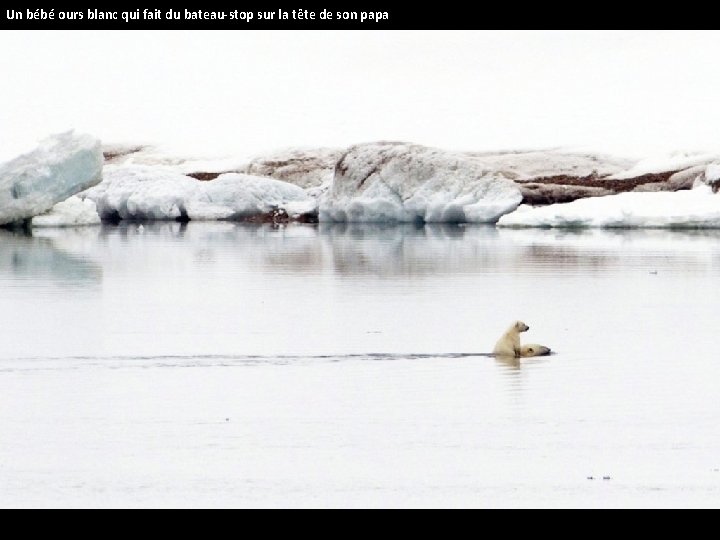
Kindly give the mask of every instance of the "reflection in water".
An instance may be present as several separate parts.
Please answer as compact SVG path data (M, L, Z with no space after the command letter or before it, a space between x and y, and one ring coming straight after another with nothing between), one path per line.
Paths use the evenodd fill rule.
M522 365L521 360L522 359L511 356L498 355L494 357L498 364L507 368L514 371L519 371Z
M551 229L498 229L498 242L511 244L532 264L557 266L567 270L601 271L624 267L633 262L640 263L645 267L687 272L705 272L709 263L717 268L717 258L720 254L720 230L606 229L602 230L584 229L575 230Z
M182 240L185 236L188 229L188 223L183 223L159 221L141 224L122 222L116 226L104 225L100 230L100 237L104 239L111 238L119 239L126 243L130 242L135 239L148 235L173 240ZM220 233L223 229L222 224L218 224L217 232Z
M622 268L630 262L639 261L654 271L679 270L686 272L704 272L709 267L720 268L720 231L585 230L573 231L498 229L493 227L443 224L419 226L415 225L336 224L273 226L229 223L154 223L141 226L133 224L101 228L100 238L111 251L126 246L137 251L137 257L146 257L146 244L151 243L168 256L192 258L193 262L210 265L218 262L219 258L237 256L246 264L263 271L298 274L316 274L328 272L341 276L370 276L382 279L424 278L439 274L544 273L602 272ZM132 251L125 256L136 256Z
M383 278L392 277L417 277L442 272L462 271L462 261L473 260L473 264L491 255L488 247L496 233L495 227L477 227L472 230L478 241L474 243L466 243L467 228L458 225L441 224L423 226L412 224L394 225L347 224L322 224L320 230L323 241L329 248L334 270L341 275L359 275L368 274Z
M199 494L198 504L212 506L216 493L226 500L268 505L311 501L360 506L386 501L423 506L562 502L603 506L615 498L647 505L652 494L672 497L654 500L666 506L691 495L717 507L719 444L717 394L720 366L712 354L719 323L715 292L720 258L720 232L656 231L498 231L491 227L337 225L271 227L222 223L167 223L35 232L35 238L0 232L0 423L3 427L2 453L13 466L0 466L0 503L57 504L188 501L188 493ZM551 344L561 353L545 359L494 359L485 356L510 320L521 318L532 327L528 340ZM107 473L119 462L128 473L123 483L108 482ZM332 456L309 468L287 467L316 456ZM607 474L622 480L600 484L584 479ZM357 463L369 474L358 480ZM190 473L178 476L176 462Z
M328 272L341 276L371 276L382 279L426 278L439 274L481 274L511 271L515 273L570 272L596 272L617 269L636 258L653 271L676 270L699 272L720 268L720 231L685 231L591 230L573 231L497 229L493 227L444 224L419 226L415 225L329 224L279 227L229 223L200 223L182 224L169 222L57 231L39 231L33 236L20 232L0 231L0 273L78 283L101 282L103 274L102 266L112 261L128 264L153 256L147 249L148 244L156 245L161 256L191 264L214 265L229 257L239 257L243 263L264 271L299 274L316 274Z
M0 278L10 279L31 280L35 283L44 280L49 280L65 286L70 285L84 286L98 284L102 281L103 273L101 264L78 254L73 253L72 248L68 249L62 246L63 241L45 237L33 237L30 232L0 230ZM98 231L83 231L91 233L90 241L95 243ZM62 231L62 238L73 237L74 231Z
M292 227L273 229L243 225L232 227L221 237L252 249L250 257L269 270L318 272L329 269L336 274L352 276L369 275L381 278L414 278L442 274L492 273L507 268L514 272L595 272L624 267L631 259L642 260L644 266L687 271L705 271L709 262L714 261L715 268L720 257L720 231L569 231L499 230L489 226L427 225L322 224L316 227ZM211 242L214 235L210 231L204 237Z

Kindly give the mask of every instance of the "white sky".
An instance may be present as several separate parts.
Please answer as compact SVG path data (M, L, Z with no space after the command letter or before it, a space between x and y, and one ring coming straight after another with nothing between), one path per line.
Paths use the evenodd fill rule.
M371 140L405 140L453 149L475 150L567 146L629 154L651 154L675 150L713 150L720 144L720 32L408 32L352 31L78 32L1 31L0 36L0 155L53 132L74 128L100 136L105 142L153 142L198 153L248 155L287 146L341 146Z

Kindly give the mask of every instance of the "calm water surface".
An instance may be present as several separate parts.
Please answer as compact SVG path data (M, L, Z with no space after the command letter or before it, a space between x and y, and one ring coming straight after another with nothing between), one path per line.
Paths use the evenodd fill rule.
M166 224L36 232L33 238L0 231L0 506L713 506L720 506L720 367L718 359L720 232L617 231L611 232L500 231L481 227L292 226L278 229L230 224ZM523 340L552 346L555 356L508 365L487 356L500 334L517 318L532 327Z

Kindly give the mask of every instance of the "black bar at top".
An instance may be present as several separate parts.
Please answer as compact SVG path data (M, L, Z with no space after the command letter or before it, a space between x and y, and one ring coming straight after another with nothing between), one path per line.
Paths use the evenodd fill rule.
M656 14L630 15L612 8L610 4L596 5L594 10L584 9L582 17L577 13L542 3L532 6L510 3L499 5L493 3L492 10L483 8L491 4L477 3L473 5L441 3L426 4L424 8L415 3L401 7L364 2L342 8L304 6L300 2L295 8L282 8L266 2L260 4L234 4L231 9L206 6L159 8L154 6L115 8L0 8L0 29L5 30L208 30L463 30L553 28L664 28L669 26L690 28L704 22L688 10L686 14L674 12L671 21L669 15L656 8ZM224 18L212 17L222 14Z

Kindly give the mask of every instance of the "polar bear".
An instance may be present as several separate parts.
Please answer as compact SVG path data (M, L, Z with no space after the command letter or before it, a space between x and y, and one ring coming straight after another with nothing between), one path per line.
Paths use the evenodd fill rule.
M520 347L521 348L520 356L524 358L529 357L550 355L551 349L545 346L537 344L527 344Z
M528 331L530 327L521 321L516 321L503 335L498 341L495 346L493 353L498 356L513 357L520 357L521 355L520 333Z

